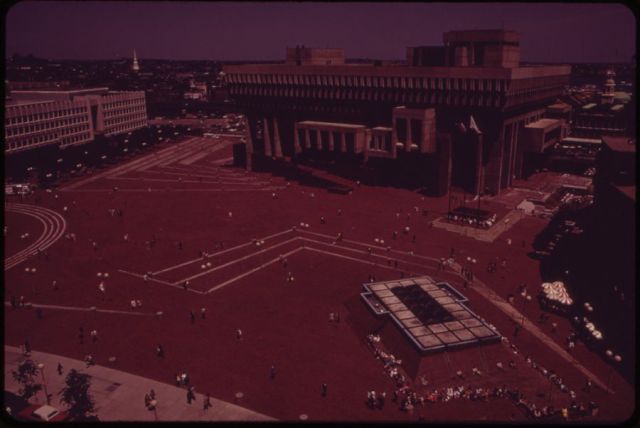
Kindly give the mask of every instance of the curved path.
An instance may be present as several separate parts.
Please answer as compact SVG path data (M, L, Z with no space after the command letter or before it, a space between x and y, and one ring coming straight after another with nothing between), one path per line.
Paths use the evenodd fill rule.
M52 406L65 409L65 405L59 401L58 391L64 387L64 378L71 368L91 376L90 392L96 403L96 414L103 423L109 421L151 422L155 420L166 421L195 421L199 422L226 421L248 421L252 422L273 421L272 417L241 407L242 403L231 403L212 397L212 406L206 413L202 409L204 395L197 393L194 405L186 404L186 389L139 376L116 369L117 361L110 367L97 365L87 368L86 364L82 361L44 352L32 351L30 358L45 365L47 391L52 394ZM5 345L4 350L5 365L4 369L6 390L17 393L20 386L13 380L11 373L25 358L19 348ZM156 392L158 404L155 412L150 411L143 405L143 396L152 389ZM42 404L44 400L44 391L36 393L35 400ZM63 367L63 375L58 375L55 370L59 362Z
M4 270L6 271L26 260L39 250L43 250L54 244L63 234L66 229L66 220L58 213L49 209L37 206L24 204L8 203L5 207L6 211L27 215L37 219L44 225L44 231L40 237L33 243L26 248L5 259L5 263Z

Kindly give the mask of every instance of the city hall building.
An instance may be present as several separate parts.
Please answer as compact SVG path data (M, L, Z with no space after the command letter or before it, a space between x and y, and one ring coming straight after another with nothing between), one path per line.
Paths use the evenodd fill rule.
M464 187L470 192L496 194L511 185L513 179L524 175L548 147L552 146L566 134L567 122L564 118L545 118L546 107L554 103L569 80L570 66L520 66L519 34L511 31L488 30L484 31L453 31L443 34L444 46L407 47L406 66L376 62L369 64L346 64L342 49L287 48L285 64L228 65L224 67L224 78L231 98L248 119L248 129L244 154L248 166L275 158L295 162L313 161L351 164L353 169L374 169L386 175L410 175L421 185L440 195L446 193L451 184Z
M128 92L110 91L106 88L71 90L13 90L5 101L5 154L7 155L48 146L55 146L61 149L91 142L98 135L111 136L129 132L147 126L145 95L143 91Z

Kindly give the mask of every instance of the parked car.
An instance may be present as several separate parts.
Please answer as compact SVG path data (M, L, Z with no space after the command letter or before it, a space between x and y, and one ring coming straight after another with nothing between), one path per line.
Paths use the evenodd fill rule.
M48 422L55 422L68 421L70 418L68 411L62 411L50 405L30 405L15 415L17 419L29 421Z

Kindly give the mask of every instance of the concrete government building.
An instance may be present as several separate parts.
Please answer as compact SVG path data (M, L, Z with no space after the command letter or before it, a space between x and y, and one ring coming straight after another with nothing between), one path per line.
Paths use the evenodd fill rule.
M394 65L377 61L372 64L346 64L343 49L287 48L285 64L227 65L223 70L230 97L247 118L248 126L245 151L235 152L251 168L277 160L342 165L346 170L366 172L391 179L409 177L435 194L444 195L452 183L474 193L497 193L510 186L514 178L523 176L533 169L545 150L567 134L569 115L548 115L547 107L554 103L569 80L570 66L520 66L519 33L502 30L480 30L476 31L450 31L443 35L444 46L407 47L406 65Z
M110 136L125 133L147 126L145 95L143 91L128 92L110 91L106 88L91 88L93 89L11 91L9 98L5 100L5 156L47 146L56 146L61 149L90 142L98 135Z

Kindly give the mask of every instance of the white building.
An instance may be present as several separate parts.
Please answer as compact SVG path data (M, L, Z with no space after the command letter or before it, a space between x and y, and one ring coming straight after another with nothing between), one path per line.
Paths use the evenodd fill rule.
M49 145L56 145L62 148L91 142L97 134L112 136L132 131L147 126L145 95L144 91L128 92L110 91L106 88L57 91L53 90L21 91L12 91L9 98L5 102L5 155Z

